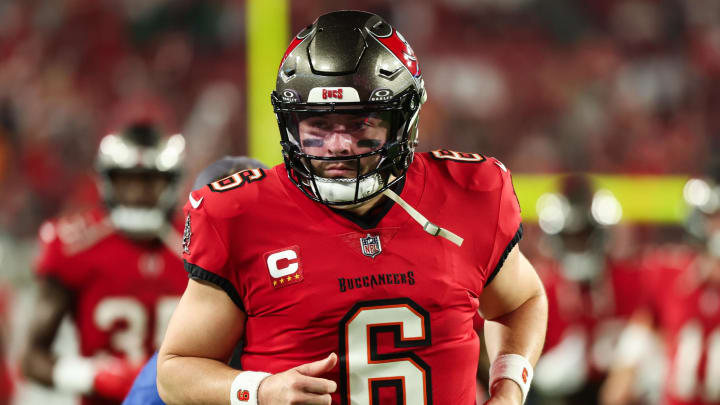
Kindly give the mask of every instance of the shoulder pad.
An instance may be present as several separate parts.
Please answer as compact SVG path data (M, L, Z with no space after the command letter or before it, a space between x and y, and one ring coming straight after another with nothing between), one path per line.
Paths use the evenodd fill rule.
M240 171L222 179L218 180L190 193L185 208L186 213L201 210L214 217L228 217L235 216L246 210L247 207L263 193L259 186L261 181L267 179L269 170L259 168L257 169L248 169Z
M77 254L91 247L114 232L114 229L106 216L91 212L80 214L76 214L60 217L58 219L47 221L40 226L39 231L39 238L41 242L46 244L57 243L61 245L63 253L68 256Z
M437 170L448 177L454 180L460 187L475 191L487 191L494 190L501 187L505 182L509 180L510 172L504 164L495 158L491 157L487 157L478 153L473 153L459 152L447 150L435 150L428 154L428 165L431 169Z

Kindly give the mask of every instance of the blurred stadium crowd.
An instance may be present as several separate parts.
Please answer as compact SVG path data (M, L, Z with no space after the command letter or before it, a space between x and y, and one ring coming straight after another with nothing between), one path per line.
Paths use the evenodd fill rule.
M291 1L290 32L295 33L321 13L335 9L364 9L386 17L412 42L421 64L429 96L423 109L420 152L443 147L500 157L514 173L592 172L596 173L710 175L720 179L720 4L715 0L445 0L431 1L397 0ZM195 1L187 0L94 0L24 1L0 0L0 186L4 192L0 205L0 322L8 340L11 371L23 338L21 312L26 311L32 284L31 266L38 226L49 218L97 204L93 165L100 136L124 122L146 116L162 122L168 130L181 131L187 139L186 184L208 163L225 154L247 154L245 116L245 3L238 0ZM636 234L653 226L622 224L609 244L621 267L637 267L641 250L653 250L653 239L636 246ZM551 250L538 227L530 223L522 248L549 280L554 278ZM561 283L557 290L559 311L599 294ZM552 399L544 403L587 403L566 399L581 388L557 389L558 381L547 382ZM560 344L567 329L550 326L549 343ZM618 290L633 299L632 284L617 281ZM277 133L267 134L267 142L278 143ZM632 312L619 310L613 313L626 319ZM605 371L594 368L587 373L592 377Z

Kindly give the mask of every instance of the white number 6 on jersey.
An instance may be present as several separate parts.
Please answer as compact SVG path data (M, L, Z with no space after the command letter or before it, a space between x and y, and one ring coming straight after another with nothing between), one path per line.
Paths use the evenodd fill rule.
M379 391L381 387L394 387L398 404L432 404L431 373L430 366L410 350L385 354L378 352L377 336L378 332L391 332L394 336L395 348L411 348L431 345L430 317L428 312L408 298L393 299L359 302L340 320L340 392L343 405L374 405L379 403Z

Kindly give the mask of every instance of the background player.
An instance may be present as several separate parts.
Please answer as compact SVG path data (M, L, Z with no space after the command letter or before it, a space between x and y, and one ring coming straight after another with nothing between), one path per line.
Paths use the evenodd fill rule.
M537 262L536 266L543 280L547 292L550 311L545 351L536 368L538 375L535 382L537 400L543 403L592 404L597 402L598 391L607 371L619 333L639 302L639 253L631 231L617 224L623 215L619 203L608 190L597 190L591 177L583 174L572 174L559 179L559 193L547 194L538 199L539 225L546 236L539 242L551 256Z
M217 181L243 170L261 168L268 169L261 161L244 156L226 156L214 162L202 171L198 175L193 184L192 190L198 190L206 186L212 182ZM124 401L122 405L165 405L159 396L156 383L157 375L157 353L155 353L141 371ZM235 364L232 358L229 363L233 367L239 368L239 364ZM236 349L238 353L242 350L240 346Z
M720 294L720 186L711 180L691 179L684 188L685 198L693 208L688 228L699 243L691 245L673 245L663 246L650 253L644 263L645 268L644 287L645 306L634 315L631 323L623 334L610 378L603 388L602 402L607 405L623 405L639 402L635 381L642 376L643 367L656 352L648 350L658 346L653 344L656 333L664 344L664 356L667 369L661 387L661 403L667 405L701 405L720 404Z
M292 40L281 65L273 102L280 126L285 165L229 178L191 195L186 218L191 225L183 246L192 279L172 320L158 358L158 380L161 396L171 403L330 403L429 403L474 404L478 346L472 320L479 306L485 320L489 355L495 361L491 377L491 404L519 404L524 400L544 338L547 309L542 284L516 245L522 234L518 205L506 166L494 159L444 150L415 155L418 112L426 93L413 50L391 26L374 14L347 11L324 14ZM231 349L243 335L247 339L242 358L243 369L274 373L238 372L224 365ZM241 226L263 230L249 235L237 231ZM439 225L428 222L420 212L432 217Z
M98 184L105 207L48 222L40 228L41 251L36 268L40 284L26 350L22 360L23 371L29 379L57 389L83 395L83 404L120 404L141 366L158 346L168 320L186 283L186 276L181 272L179 223L172 223L184 153L184 139L180 134L169 136L151 122L135 122L102 139L97 158ZM81 357L63 356L58 358L53 354L52 345L64 315L71 316L77 330Z

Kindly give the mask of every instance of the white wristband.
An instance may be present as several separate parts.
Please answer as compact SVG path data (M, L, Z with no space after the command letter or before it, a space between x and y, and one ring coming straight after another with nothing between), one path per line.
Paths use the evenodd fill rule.
M75 394L86 394L91 392L94 384L95 368L93 360L87 358L72 356L60 356L55 363L52 372L52 378L53 386L60 391L63 391Z
M230 398L230 405L258 405L258 389L261 382L267 377L271 375L270 373L250 371L243 371L236 376L231 385Z
M509 379L518 384L522 392L522 403L524 404L528 394L533 375L533 367L525 357L517 354L506 354L497 357L490 368L489 388L491 389L495 382L501 379Z
M641 361L643 357L648 351L652 349L654 341L653 333L648 327L641 325L630 323L622 332L618 340L617 346L614 356L614 366L619 367L630 367L638 365Z

